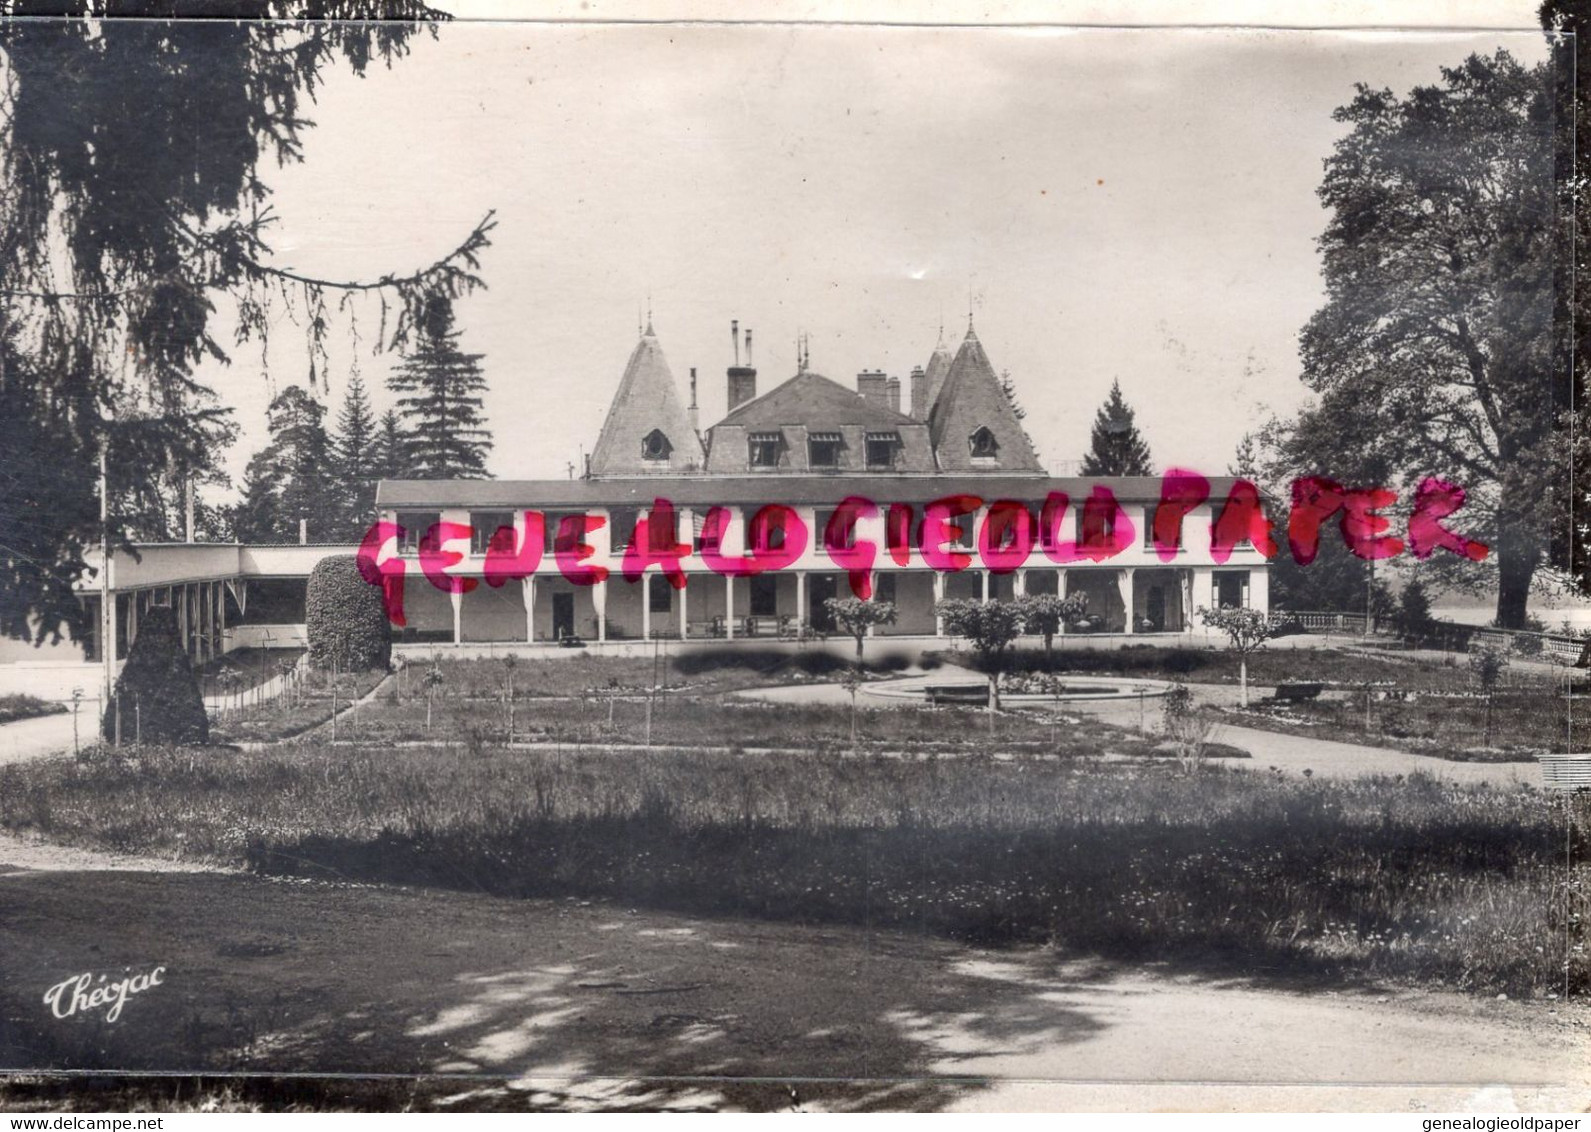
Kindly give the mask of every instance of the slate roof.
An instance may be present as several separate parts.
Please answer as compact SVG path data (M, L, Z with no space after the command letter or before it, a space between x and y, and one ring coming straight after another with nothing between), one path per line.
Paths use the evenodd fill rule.
M836 429L846 425L858 425L869 429L892 430L914 422L912 417L866 401L859 393L813 371L803 371L765 393L737 407L720 421L719 425L739 425L751 430L800 424L810 429Z
M860 495L877 502L921 503L971 489L985 499L1009 498L1038 503L1051 491L1065 492L1075 505L1097 485L1109 487L1123 504L1158 502L1162 486L1160 477L1055 477L996 474L967 481L932 474L835 476L818 474L792 476L736 475L633 476L603 480L382 480L378 486L377 506L383 509L414 509L467 508L487 511L520 508L598 508L612 506L648 506L659 495L681 507L776 502L792 505L833 503L848 495ZM1233 477L1210 477L1211 498L1224 500L1234 481Z
M691 425L674 379L650 322L628 361L589 462L592 476L677 472L702 468L705 459L702 444ZM667 460L645 460L642 454L642 441L655 428L665 434L671 449Z
M930 414L941 391L954 356L944 343L942 334L924 370L925 400L925 413Z
M941 472L1026 472L1043 474L1044 470L971 325L949 368L936 399L932 402L929 418L931 438ZM998 454L992 463L973 459L968 440L979 428L988 427L998 443Z

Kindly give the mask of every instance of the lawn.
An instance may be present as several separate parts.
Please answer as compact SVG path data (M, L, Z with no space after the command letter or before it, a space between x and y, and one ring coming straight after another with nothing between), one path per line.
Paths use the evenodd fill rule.
M853 757L831 750L771 757L707 751L561 751L293 744L255 751L146 749L138 759L48 760L0 769L0 827L98 847L240 863L261 872L459 889L510 897L573 897L714 916L892 927L994 945L1032 940L1114 959L1340 977L1374 977L1511 995L1591 988L1584 929L1588 866L1565 870L1564 807L1534 790L1461 785L1422 778L1318 782L1212 768L1189 774L1162 759L1115 762L1033 755L994 757L976 740L958 757ZM1585 805L1574 818L1573 857L1585 858ZM1085 746L1132 741L1100 731Z
M250 704L244 696L242 706L212 713L211 740L216 743L281 740L299 735L331 720L334 706L341 713L356 700L371 692L389 677L382 671L335 674L307 669L300 673L282 695L264 704Z
M1425 655L1407 655L1354 646L1326 648L1260 648L1248 661L1249 684L1267 687L1286 682L1320 682L1329 686L1361 687L1368 681L1416 691L1448 691L1469 689L1474 681L1463 656L1455 654L1439 660ZM1235 656L1223 649L1156 645L1131 645L1116 649L1058 649L1054 654L1053 671L1066 673L1127 676L1194 683L1238 684L1239 668ZM1510 669L1502 676L1507 687L1554 687L1553 678ZM1025 649L1012 656L1017 670L1045 670L1045 656L1040 650ZM943 652L928 655L952 663L966 663L968 653Z
M1461 761L1523 761L1541 753L1585 750L1587 726L1591 726L1591 701L1583 696L1568 697L1549 688L1515 688L1497 691L1489 708L1484 694L1472 691L1410 693L1406 699L1375 689L1327 694L1317 699L1291 703L1255 698L1248 709L1226 708L1217 712L1221 721L1285 733L1384 747Z

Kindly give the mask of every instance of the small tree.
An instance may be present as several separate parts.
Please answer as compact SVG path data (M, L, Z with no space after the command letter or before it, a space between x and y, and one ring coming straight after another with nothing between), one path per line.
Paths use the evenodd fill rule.
M1201 607L1198 612L1203 624L1225 634L1229 642L1229 649L1238 655L1240 667L1240 703L1245 709L1248 705L1247 682L1247 661L1249 656L1263 646L1273 633L1266 614L1252 608L1224 608L1216 610Z
M856 639L856 666L859 671L863 661L863 649L868 629L875 625L896 623L897 607L891 602L865 601L855 597L826 599L824 603L825 609L836 625Z
M1400 597L1396 623L1400 633L1407 637L1422 638L1429 634L1432 623L1431 608L1429 596L1423 583L1416 577L1405 586Z
M359 572L356 555L341 555L324 558L313 568L306 586L306 625L309 661L313 668L346 671L386 670L391 658L391 629L383 603L381 587L368 584Z
M425 724L427 733L431 730L433 704L435 696L445 682L445 678L439 667L434 664L425 671L422 682L426 697L426 720Z
M1183 769L1190 772L1202 765L1207 747L1214 731L1214 720L1198 714L1191 692L1187 686L1178 682L1166 694L1162 703L1162 713L1165 732L1175 745L1178 760Z
M102 724L102 734L107 741L115 737L115 716L119 705L131 718L135 712L139 715L142 737L157 743L198 744L208 742L208 718L200 688L180 639L176 614L170 607L156 606L140 615L138 633L116 685Z
M1024 631L1039 633L1043 635L1047 671L1053 668L1053 637L1062 627L1075 625L1087 612L1087 595L1082 593L1063 598L1049 594L1026 595L1016 603L1022 614Z
M939 602L935 612L943 620L946 630L969 641L977 652L977 667L988 676L990 688L989 708L991 712L999 709L998 680L1008 661L1009 648L1023 629L1023 612L1017 604L998 601L977 601L965 599L951 599Z
M1509 658L1505 651L1483 646L1470 654L1469 666L1476 676L1486 696L1486 707L1483 746L1490 747L1490 730L1492 723L1493 694L1503 672L1510 664Z

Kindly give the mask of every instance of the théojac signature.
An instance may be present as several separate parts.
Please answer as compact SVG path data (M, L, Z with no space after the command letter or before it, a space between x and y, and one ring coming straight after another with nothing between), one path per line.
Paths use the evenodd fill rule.
M105 1021L111 1023L117 1021L128 998L163 984L166 967L158 966L148 973L125 977L115 982L107 982L108 976L101 973L96 980L91 971L67 978L45 992L43 1000L58 1020L68 1018L80 1012L85 1013L109 1006Z

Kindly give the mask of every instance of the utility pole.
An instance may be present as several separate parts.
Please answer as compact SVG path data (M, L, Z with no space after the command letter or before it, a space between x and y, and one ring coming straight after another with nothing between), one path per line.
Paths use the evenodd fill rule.
M112 608L110 604L112 597L110 573L111 568L110 553L108 493L108 448L109 440L108 436L101 440L99 459L100 548L101 552L99 640L103 672L102 717L110 711L115 679L115 647ZM119 711L113 729L113 739L116 746L120 745Z

